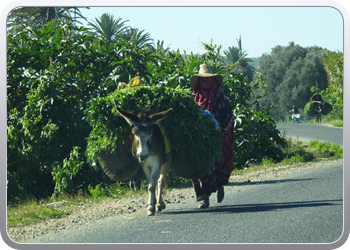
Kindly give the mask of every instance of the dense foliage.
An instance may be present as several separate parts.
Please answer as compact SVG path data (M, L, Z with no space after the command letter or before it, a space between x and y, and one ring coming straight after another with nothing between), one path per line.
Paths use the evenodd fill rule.
M11 34L7 37L7 83L8 87L7 98L7 164L8 196L9 200L65 193L86 192L89 185L94 186L100 183L109 183L108 179L100 167L91 167L86 157L87 139L92 129L86 120L86 113L94 104L116 90L119 82L127 82L136 75L140 76L143 85L172 88L184 93L190 93L190 76L198 72L200 64L205 62L212 66L214 71L224 76L223 90L230 100L236 117L235 128L235 155L234 162L237 168L241 168L252 162L261 161L265 156L277 160L283 157L279 148L283 143L275 123L268 114L268 110L253 111L249 103L257 96L252 96L252 91L263 84L262 78L251 84L247 84L246 79L243 75L236 75L229 66L224 66L220 58L220 48L209 44L204 45L208 53L202 56L190 54L182 57L178 51L158 53L146 48L141 48L134 43L121 40L108 44L100 37L90 36L88 30L76 27L69 23L52 22L39 29L22 26L15 35ZM112 106L106 108L103 112L112 112ZM158 95L155 99L162 98L159 93L151 92Z
M271 110L271 115L274 119L283 120L288 116L293 106L296 105L298 109L302 109L309 101L313 93L310 88L318 84L319 90L325 90L327 86L327 75L323 64L322 57L326 54L326 50L318 47L312 47L304 48L291 42L288 46L277 46L273 48L271 54L265 54L260 58L258 70L264 77L266 84L265 94L266 98L261 102L262 106L274 105L276 107Z
M192 166L199 169L207 162L215 162L221 157L221 140L222 132L216 129L215 123L211 122L209 116L203 116L191 93L188 89L177 88L177 89L160 86L141 86L117 91L103 98L97 98L92 101L90 107L87 111L87 120L93 129L89 136L86 154L92 165L96 165L97 155L102 149L107 149L113 152L118 147L122 145L129 145L130 137L130 126L120 115L116 114L116 106L135 114L139 113L139 108L146 107L158 112L173 108L174 112L166 119L161 123L166 129L168 137L172 145L172 151L182 154L193 156L197 162L197 166Z
M328 85L326 90L320 92L324 100L332 105L333 111L328 115L329 119L339 119L343 120L343 53L339 52L328 52L323 58L324 67L327 73Z
M84 155L86 144L86 139L91 129L84 119L84 110L89 106L89 102L92 98L105 95L116 89L115 80L129 79L129 74L139 73L144 78L148 77L145 62L151 60L150 53L142 50L123 40L106 47L103 40L85 34L86 29L79 29L71 25L62 23L60 27L55 29L54 23L50 23L42 29L34 29L26 26L14 36L8 36L8 62L7 66L8 104L8 182L9 198L51 194L55 186L56 192L72 192L101 181L100 175L95 173L86 163ZM73 177L76 183L73 186Z
M79 21L82 19L86 21L86 18L81 14L80 9L82 8L74 7L19 7L12 10L9 14L7 20L7 25L9 33L15 34L20 27L24 24L32 26L36 28L40 28L50 22L54 20L62 20L74 22L77 24L83 24ZM83 7L88 9L90 7Z

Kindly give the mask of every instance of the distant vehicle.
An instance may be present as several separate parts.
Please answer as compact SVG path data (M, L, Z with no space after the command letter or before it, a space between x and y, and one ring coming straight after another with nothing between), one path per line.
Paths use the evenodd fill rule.
M293 123L298 124L299 123L300 115L301 114L292 114L292 117Z
M297 108L295 107L297 106L293 106L291 113L292 118L293 122L293 123L297 124L299 123L300 115L300 114Z

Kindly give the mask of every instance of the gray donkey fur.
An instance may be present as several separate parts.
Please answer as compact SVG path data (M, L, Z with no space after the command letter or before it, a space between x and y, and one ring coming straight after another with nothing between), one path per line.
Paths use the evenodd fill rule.
M123 110L118 107L116 108L118 112L132 127L131 132L133 136L133 154L135 158L137 158L141 165L148 181L148 186L149 200L147 210L147 215L154 215L155 211L160 211L166 207L162 197L163 189L165 190L167 185L167 174L169 170L171 159L171 153L165 155L164 146L164 140L160 129L158 125L160 121L166 118L174 109L169 109L165 111L157 113L154 113L146 109L141 109L140 113L137 115L131 113Z

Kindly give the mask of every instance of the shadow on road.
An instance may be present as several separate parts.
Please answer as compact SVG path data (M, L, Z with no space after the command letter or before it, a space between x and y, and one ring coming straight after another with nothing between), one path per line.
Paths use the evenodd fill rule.
M261 181L257 181L251 182L253 181L248 180L244 182L231 182L226 185L228 186L245 186L250 185L248 186L257 185L274 184L285 183L292 182L309 181L316 179L314 178L308 178L304 179L283 179L277 180Z
M180 214L203 213L246 213L259 212L274 211L284 209L288 209L308 207L334 206L342 206L343 199L336 200L328 200L314 201L292 202L276 203L254 204L230 205L219 206L215 206L205 209L197 209L185 210L177 211L179 210L173 211L169 210L167 211L163 211L162 214Z

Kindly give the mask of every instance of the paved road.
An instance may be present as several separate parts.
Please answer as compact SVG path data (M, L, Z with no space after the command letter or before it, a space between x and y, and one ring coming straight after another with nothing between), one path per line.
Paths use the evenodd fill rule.
M338 144L343 147L343 128L338 128L320 124L302 123L297 124L289 123L280 123L282 124L277 124L277 128L281 131L281 133L291 137L298 137L300 141L313 141L319 139L320 142L330 142L336 144Z
M331 164L296 173L285 178L228 188L223 203L217 204L211 196L211 208L203 210L196 208L197 204L193 199L185 203L170 205L163 212L149 218L143 213L139 215L131 215L127 218L107 218L83 229L39 238L27 242L66 243L216 243L329 243L336 241L342 235L343 221L343 175L342 162L335 164Z
M178 204L170 204L163 212L148 218L145 213L133 214L128 217L109 218L97 222L80 230L65 232L61 234L48 235L26 242L55 243L211 243L331 243L337 241L342 234L343 224L343 161L326 164L269 181L239 185L233 184L226 188L224 201L218 205L215 201L215 197L211 197L209 209L199 210L195 201L191 200ZM320 141L326 140L342 145L342 130L315 124L278 124L280 130L287 129L287 135L296 135L307 140L315 140L318 134ZM307 132L303 132L306 127Z

